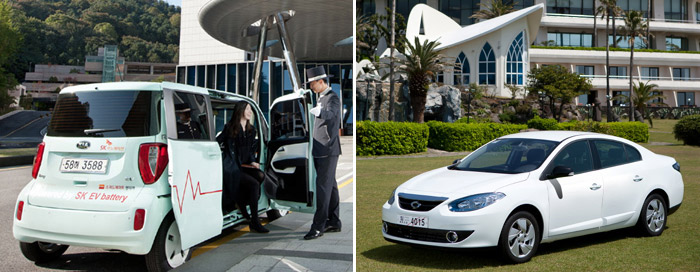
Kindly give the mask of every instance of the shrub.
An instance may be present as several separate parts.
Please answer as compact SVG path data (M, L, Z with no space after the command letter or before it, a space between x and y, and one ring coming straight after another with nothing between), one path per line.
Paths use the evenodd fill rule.
M449 151L459 151L474 150L479 147L498 137L518 132L527 128L525 125L502 124L490 123L475 123L471 124L457 123L447 123L431 121L427 123L430 128L428 146L432 148Z
M539 116L535 116L534 118L527 121L527 124L528 128L532 128L540 130L560 130L559 124L558 124L557 120L549 118L547 119L540 118Z
M700 115L689 115L680 119L679 123L676 123L673 129L674 137L678 140L683 141L684 145L700 146Z
M543 119L536 117L528 121L528 127L543 130L557 130L580 131L587 131L611 135L627 139L636 142L648 142L649 134L647 125L640 122L617 122L609 123L589 121L571 121L562 123L558 123L553 119Z
M627 139L634 142L648 142L649 136L648 125L644 123L638 122L615 122L611 123L607 123L608 128L608 132L600 132ZM605 122L600 124L606 124Z
M426 124L395 122L385 122L359 121L356 126L357 140L356 152L359 156L382 155L398 155L421 152L425 152L428 142L428 127Z

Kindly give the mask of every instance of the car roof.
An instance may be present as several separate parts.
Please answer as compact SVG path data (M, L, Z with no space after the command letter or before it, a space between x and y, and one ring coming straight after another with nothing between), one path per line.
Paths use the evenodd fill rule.
M209 90L205 88L170 82L111 82L107 83L100 83L76 85L64 88L60 93L69 93L79 91L92 91L96 90L103 91L123 91L128 90L151 91L160 91L164 89L169 89L182 90L207 95L209 94Z
M512 134L500 137L501 139L512 138L537 139L544 140L548 140L552 141L561 142L569 138L577 136L603 136L603 134L589 132L575 131L527 131L529 132L524 132Z

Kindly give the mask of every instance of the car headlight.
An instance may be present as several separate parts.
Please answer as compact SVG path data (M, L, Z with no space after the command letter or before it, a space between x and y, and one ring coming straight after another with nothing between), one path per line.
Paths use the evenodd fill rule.
M457 212L464 212L477 210L485 207L490 205L494 203L501 198L505 197L505 194L498 192L494 193L486 193L474 195L469 196L452 201L448 206L450 211Z
M390 205L394 205L393 204L395 200L395 196L396 190L395 188L392 192L392 193L388 201L389 206Z

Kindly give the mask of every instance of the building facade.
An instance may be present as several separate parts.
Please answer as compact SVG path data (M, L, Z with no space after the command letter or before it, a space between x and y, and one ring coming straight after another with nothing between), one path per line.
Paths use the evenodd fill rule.
M629 67L629 51L610 51L610 66L605 65L605 43L613 40L611 27L610 35L606 35L605 20L593 16L595 11L601 4L596 0L557 1L551 0L532 0L527 1L514 1L516 12L541 4L543 11L538 22L527 21L527 24L537 25L537 31L523 31L523 40L528 41L521 45L518 41L519 31L510 29L512 24L504 24L499 32L503 36L496 45L492 42L478 41L468 43L482 43L466 49L463 44L441 49L444 54L463 64L469 63L468 67L445 73L439 80L446 84L460 85L469 82L488 86L503 97L510 93L503 86L508 83L523 87L526 82L527 70L544 65L560 65L591 79L593 87L589 94L580 96L576 102L581 105L592 103L595 97L600 101L606 101L606 73L610 73L610 96L629 93L629 75L635 80L659 85L657 90L666 97L661 102L673 107L694 107L700 104L695 100L700 94L700 25L700 0L617 0L618 4L624 11L637 10L649 17L650 38L648 44L636 39L635 48L653 49L652 53L635 51L633 68ZM489 2L477 0L396 0L398 13L407 13L407 37L411 32L411 10L419 4L424 4L437 11L465 30L476 23L469 17L481 8L478 4ZM357 6L363 14L386 14L385 7L391 6L391 1L385 0L362 1L357 1ZM421 24L419 32L429 36L427 26ZM630 48L624 38L617 46L623 48ZM615 20L615 26L625 25L621 17ZM524 51L522 63L517 60L520 50ZM524 69L522 83L520 83L520 66ZM465 34L480 30L476 28L471 31L454 32ZM384 50L386 44L380 44L380 52ZM489 52L495 53L491 63ZM449 36L441 35L442 43ZM614 101L615 106L621 102Z

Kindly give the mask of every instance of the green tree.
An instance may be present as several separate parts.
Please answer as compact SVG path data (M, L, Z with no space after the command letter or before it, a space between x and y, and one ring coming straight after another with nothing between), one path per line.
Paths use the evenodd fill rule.
M422 44L417 36L413 44L407 43L407 50L405 54L405 59L397 59L396 73L406 74L408 78L409 90L409 94L413 111L413 121L419 123L424 123L424 114L428 88L432 78L440 71L444 71L446 67L454 65L454 62L445 61L444 56L440 54L436 49L440 44L439 42L426 40Z
M608 40L607 36L609 33L609 28L610 16L616 17L618 15L623 11L616 4L616 0L600 0L601 5L597 7L594 18L594 28L593 39L597 47L598 44L598 39L596 38L597 30L597 25L595 17L596 16L600 15L602 20L604 17L606 21L606 26L605 30L606 36L605 38L606 42L606 67L610 67L609 64L609 49L610 43L606 40ZM610 96L611 98L609 83L610 76L609 71L606 75L606 110L607 108L606 117L608 122L612 122L612 114L610 110L611 109Z
M633 104L636 105L636 109L641 113L644 114L644 118L648 120L653 129L653 122L651 116L651 112L647 108L647 104L656 99L667 99L661 93L656 92L657 84L644 83L640 81L634 85ZM617 99L625 102L629 102L629 97L622 95L615 99ZM659 103L657 104L666 105L663 103Z
M18 30L12 19L15 10L5 1L0 1L0 113L4 113L8 111L11 104L15 103L15 99L8 94L8 90L12 89L17 85L17 81L12 73L8 73L8 68L14 61L23 38L21 34Z
M489 0L489 2L485 4L481 3L477 4L482 8L469 17L474 18L482 21L490 19L501 16L514 11L514 3L511 1L505 3L501 0Z
M635 41L637 37L646 43L648 42L646 37L648 25L644 19L642 13L638 11L628 11L624 19L625 25L620 27L619 29L622 34L618 41L626 36L628 38L628 42L630 46L630 64L629 69L630 73L629 82L629 90L632 97L634 97L633 80L632 74L634 61L634 57ZM635 121L634 114L634 99L630 102L629 121Z
M564 105L572 102L573 98L591 89L592 86L589 79L580 77L577 73L572 73L562 66L556 65L550 65L532 69L528 75L528 82L527 89L531 95L542 94L546 97L550 108L555 119L560 121ZM555 111L555 106L559 102L559 108Z

